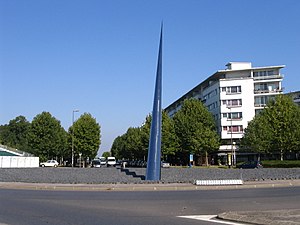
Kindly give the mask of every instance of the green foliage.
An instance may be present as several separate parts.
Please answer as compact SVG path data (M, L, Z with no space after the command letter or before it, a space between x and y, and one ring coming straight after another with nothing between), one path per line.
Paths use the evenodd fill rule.
M1 144L24 151L28 151L28 146L27 135L29 130L30 124L26 119L24 116L19 116L14 119L9 121L9 124L1 126L0 127L0 136Z
M120 159L124 158L125 159L146 159L148 152L149 141L151 122L151 116L149 115L145 118L145 123L140 127L133 128L129 128L126 133L121 136L118 136L114 141L112 146L111 151L113 155ZM169 118L167 114L164 111L162 114L162 146L161 144L162 155L164 158L168 155L174 155L178 149L177 138L175 134L174 125L173 120Z
M30 126L28 134L29 151L35 155L45 159L48 158L48 159L53 158L64 155L66 151L67 147L67 135L65 131L61 126L59 121L52 116L49 112L43 112L36 116L33 120Z
M119 159L142 159L144 158L146 154L145 149L142 145L142 131L140 127L135 128L131 127L127 130L127 132L121 136L118 136L114 141L111 149L112 155Z
M182 157L187 158L187 154L193 153L198 154L216 150L219 146L219 138L215 130L215 122L212 116L201 102L195 99L191 99L184 102L182 109L176 113L174 119L171 119L166 112L162 112L162 133L161 142L162 158L165 159ZM147 155L149 141L151 122L151 117L149 114L146 118L145 122L141 127L135 128L129 128L125 134L121 136L119 136L115 139L111 149L112 154L118 158L135 159L144 159Z
M126 151L130 152L133 158L140 159L144 159L142 158L146 157L146 152L144 151L143 150L141 136L141 127L133 128L132 127L128 129L125 136L125 146Z
M92 117L90 113L84 113L84 114L80 116L80 117L69 129L69 142L71 147L72 140L72 136L73 134L74 148L74 157L78 157L80 152L82 154L82 158L86 158L88 157L91 159L95 158L97 154L101 142L100 139L101 138L100 131L100 126L96 121L96 119Z
M285 152L294 151L299 151L300 147L300 109L292 100L289 96L280 95L275 98L275 100L269 103L265 109L250 122L245 132L244 136L241 143L241 147L244 149L249 149L256 152L267 153L281 153L282 156Z
M253 120L249 122L248 126L245 130L245 133L243 138L241 141L240 150L243 151L249 152L250 151L260 153L267 153L271 151L272 150L271 145L272 132L271 127L270 127L266 117L264 117L262 112L261 114L256 115L254 119Z
M179 148L178 139L176 135L175 130L174 121L169 117L165 111L163 111L162 114L162 130L161 145L162 157L165 158L169 155L175 155ZM145 154L147 154L149 144L150 130L152 118L149 114L146 118L145 122L141 129L142 129L142 144Z
M167 156L174 156L179 149L180 148L179 144L179 140L176 134L175 129L175 124L173 119L171 119L165 111L163 111L162 116L162 146L161 144L162 152L162 156L163 158L167 158Z
M106 158L111 156L111 153L109 152L103 152L102 157L105 157Z
M300 160L287 160L283 161L279 160L264 160L266 161L262 161L262 164L264 168L299 168L300 166Z
M192 153L197 154L214 151L219 148L219 138L216 132L215 123L211 113L207 109L199 100L194 99L184 100L181 110L176 113L174 117L175 129L176 134L179 140L180 147L182 152L188 154Z
M114 156L119 159L128 159L130 158L129 155L124 146L125 146L125 134L121 136L118 136L113 142L111 149L111 155Z

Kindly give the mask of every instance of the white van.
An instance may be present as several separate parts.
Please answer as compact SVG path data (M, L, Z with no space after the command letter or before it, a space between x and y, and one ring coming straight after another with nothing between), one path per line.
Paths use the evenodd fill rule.
M107 167L110 166L116 166L116 158L114 157L107 157Z

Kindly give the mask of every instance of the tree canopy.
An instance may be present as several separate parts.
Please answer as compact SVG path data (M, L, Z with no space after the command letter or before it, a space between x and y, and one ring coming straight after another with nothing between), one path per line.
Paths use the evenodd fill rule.
M209 152L218 149L219 145L219 138L215 129L215 122L212 116L205 107L199 100L192 99L185 101L181 109L175 115L173 119L169 117L166 112L162 111L162 133L161 144L162 158L166 160L171 158L174 159L183 157L188 158L187 154L193 153L198 154L205 152ZM112 154L118 158L135 159L145 159L148 150L151 122L151 115L148 115L145 120L144 124L140 127L134 128L129 128L125 134L116 138L111 148Z
M179 140L181 151L187 154L193 153L194 154L200 154L205 152L209 152L217 150L219 146L219 137L216 131L215 122L212 115L203 104L199 100L193 99L189 99L184 101L181 109L176 113L174 117L175 131L177 136Z
M9 121L9 123L0 127L0 136L1 144L9 146L23 151L27 151L28 149L28 144L27 137L30 125L30 124L25 117L20 115L14 119Z
M37 115L33 120L30 126L28 134L28 139L29 151L35 155L41 157L42 160L53 158L60 156L65 154L67 147L67 134L61 125L59 121L55 118L48 112L43 112Z
M244 149L249 149L256 152L267 153L280 153L282 158L283 154L287 152L299 151L300 147L300 109L292 100L289 96L283 95L278 95L275 100L270 102L265 109L250 122L248 126L245 130L245 133L240 146Z
M90 113L84 113L84 114L80 116L80 118L76 121L74 123L69 129L69 142L71 147L72 139L73 137L74 145L74 156L77 158L80 152L82 154L82 158L87 158L91 159L95 158L99 149L101 142L100 126L96 121L96 119L92 117Z

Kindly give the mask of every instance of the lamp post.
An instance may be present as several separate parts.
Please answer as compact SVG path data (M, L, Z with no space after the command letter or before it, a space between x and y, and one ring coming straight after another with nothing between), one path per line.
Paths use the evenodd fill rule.
M226 107L230 110L230 119L229 117L230 121L230 126L231 142L231 156L232 154L231 161L231 165L233 166L235 165L234 161L235 163L235 153L232 151L234 151L233 148L233 134L232 119L232 106L231 107L230 105Z
M231 143L233 144L233 166L236 166L236 142Z
M71 158L72 156L72 162L71 160L72 166L73 168L74 166L74 114L75 112L79 112L79 110L73 110L72 113L72 154Z

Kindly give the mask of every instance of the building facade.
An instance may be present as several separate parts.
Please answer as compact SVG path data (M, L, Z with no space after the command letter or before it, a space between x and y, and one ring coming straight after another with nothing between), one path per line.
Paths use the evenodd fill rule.
M180 98L164 109L171 118L180 109L182 104L185 99L193 98L200 99L213 115L216 122L218 134L220 135L222 142L219 151L225 153L234 150L236 145L242 137L245 129L254 116L262 110L270 100L275 98L275 96L283 92L282 84L283 76L280 71L285 65L260 67L252 67L251 62L231 62L226 65L227 69L217 71L201 83L185 94Z

